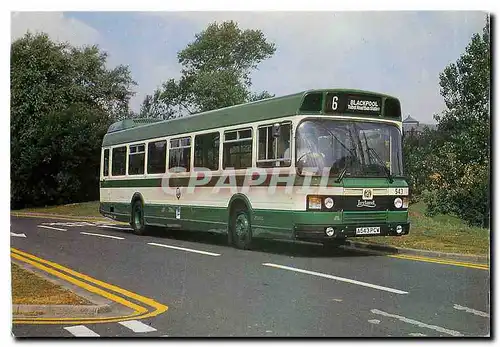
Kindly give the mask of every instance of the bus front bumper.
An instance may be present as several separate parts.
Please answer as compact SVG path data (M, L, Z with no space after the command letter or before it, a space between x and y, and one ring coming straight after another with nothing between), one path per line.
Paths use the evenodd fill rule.
M344 239L348 237L360 237L383 236L397 236L408 235L410 227L410 222L390 222L392 223L378 224L367 223L347 224L319 225L295 225L294 230L294 238L298 240L309 241L323 241ZM333 228L333 235L327 235L327 227ZM332 233L331 228L328 232ZM400 229L400 233L396 232Z

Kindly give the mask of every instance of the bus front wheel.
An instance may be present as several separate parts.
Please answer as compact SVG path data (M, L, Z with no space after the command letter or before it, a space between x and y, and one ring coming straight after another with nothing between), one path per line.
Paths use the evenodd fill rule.
M140 200L135 200L132 206L131 221L131 226L135 235L144 235L146 230L146 227L144 221L144 215L142 203Z
M248 211L245 207L238 207L233 210L231 217L230 229L231 235L231 239L232 243L236 248L243 249L251 249L252 241L252 230L250 220L250 215Z

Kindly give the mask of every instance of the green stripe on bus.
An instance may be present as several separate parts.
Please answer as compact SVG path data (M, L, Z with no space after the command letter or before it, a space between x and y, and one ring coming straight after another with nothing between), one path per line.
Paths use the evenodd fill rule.
M392 184L389 184L386 178L344 178L341 183L336 182L337 177L329 177L327 184L328 187L361 188L391 188L408 187L407 182L401 178L395 178ZM117 188L122 187L126 188L137 187L162 187L162 178L132 178L128 179L115 180L111 179L100 182L100 188ZM165 181L169 187L188 187L190 180L195 184L195 178L184 177L182 178L171 178ZM200 186L207 187L213 187L217 185L222 176L213 176L209 182ZM249 183L251 178L244 175L235 176L236 186L241 187L245 181L245 177ZM294 186L300 186L304 185L304 176L294 175ZM263 187L270 186L273 180L270 174L264 182L251 186L258 186ZM321 177L314 177L309 184L312 186L321 186ZM282 182L275 182L277 186L286 186L285 177ZM225 179L223 185L229 185L229 179Z

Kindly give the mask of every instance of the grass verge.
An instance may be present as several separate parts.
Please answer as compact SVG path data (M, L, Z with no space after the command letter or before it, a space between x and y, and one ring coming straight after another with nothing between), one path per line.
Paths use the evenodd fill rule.
M42 207L30 208L12 211L15 212L24 212L39 213L56 214L72 216L80 216L103 217L99 212L99 201L91 201L93 202L88 202L69 204L65 205Z
M409 206L409 210L411 223L410 234L399 237L376 237L356 238L356 240L405 248L411 248L452 253L486 255L489 251L490 239L490 234L488 229L474 227L470 227L457 217L448 215L439 215L432 217L425 216L425 211L426 207L424 203L420 202Z
M11 263L12 289L12 304L39 305L91 305L92 303L78 296L72 292L45 279L31 272L24 269L16 264Z

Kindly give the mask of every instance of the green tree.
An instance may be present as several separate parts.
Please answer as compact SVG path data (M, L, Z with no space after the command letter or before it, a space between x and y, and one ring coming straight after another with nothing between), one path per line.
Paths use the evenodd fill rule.
M408 178L411 191L411 197L413 201L417 201L421 198L421 193L429 186L429 181L434 173L432 170L432 165L428 165L433 159L435 144L438 137L439 136L437 131L425 128L424 132L420 133L410 132L405 133L403 140L403 147L404 169L405 176Z
M435 117L438 122L439 139L434 148L435 154L433 160L429 162L432 166L432 171L436 173L436 178L432 183L426 198L430 213L453 213L461 217L471 224L489 226L489 187L490 143L490 88L491 82L490 59L491 55L490 46L490 26L488 18L481 34L474 34L465 51L456 62L447 66L440 76L441 93L444 98L446 109L442 114Z
M11 206L15 208L32 205L57 204L98 198L98 173L100 162L100 147L102 138L110 124L115 120L129 116L128 102L132 95L131 88L134 83L126 66L119 66L113 69L106 69L107 55L95 46L77 48L65 43L52 42L46 34L33 35L28 33L23 37L14 41L11 46Z
M257 94L251 92L251 72L256 69L259 63L273 55L276 49L274 44L267 41L263 33L259 30L241 30L235 22L212 23L203 31L195 35L195 40L178 53L178 60L182 67L179 80L169 79L162 86L151 95L146 96L141 108L141 115L157 118L168 118L201 112L234 105L250 101L254 101L274 96L265 91Z
M146 96L140 108L139 117L144 118L169 119L175 117L175 113L173 110L172 105L167 104L167 98L162 96L162 92L158 89L154 91L153 95L146 95Z
M476 33L467 47L465 52L456 62L449 65L440 75L441 94L444 99L447 108L442 114L435 117L438 124L438 129L444 134L444 140L451 143L458 158L462 162L483 163L489 159L490 145L489 141L490 127L490 90L491 82L490 59L491 55L490 48L490 30L488 19L481 35Z

